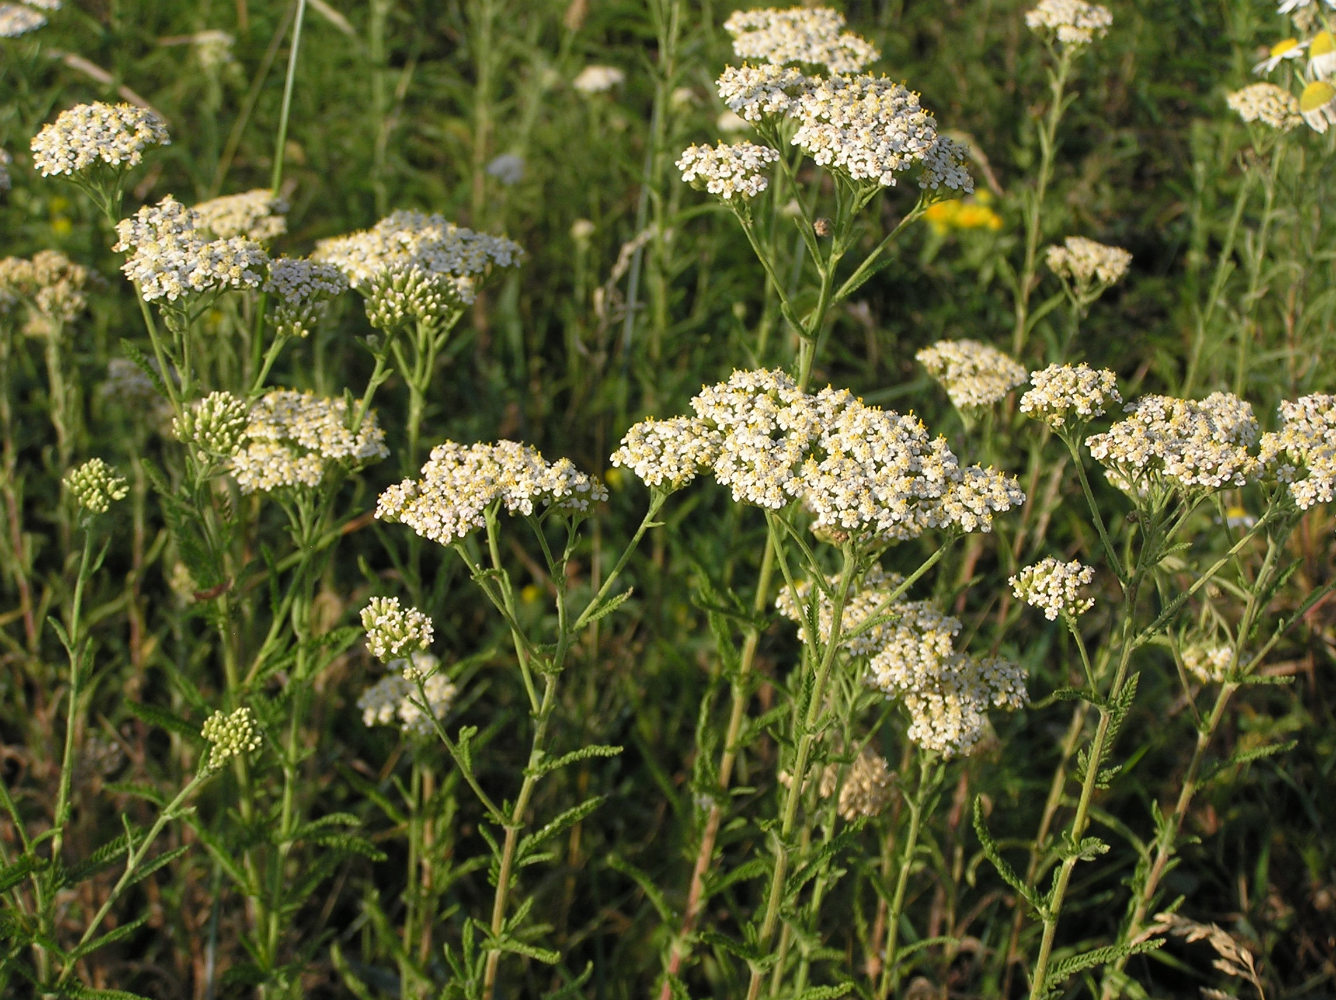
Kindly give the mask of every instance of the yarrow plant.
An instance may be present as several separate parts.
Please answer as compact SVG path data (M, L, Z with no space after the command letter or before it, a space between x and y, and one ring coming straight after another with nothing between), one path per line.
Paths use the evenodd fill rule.
M1121 248L1105 245L1083 237L1072 236L1065 238L1062 246L1050 246L1045 253L1046 263L1055 274L1079 287L1085 287L1097 284L1108 286L1116 283L1125 276L1132 259L1131 254Z
M578 471L568 458L548 463L535 448L512 441L501 441L491 445L479 444L467 446L448 441L433 448L419 479L406 479L380 493L375 517L404 524L423 537L447 547L485 524L485 512L495 503L509 511L528 516L541 506L566 514L581 516L588 514L594 505L607 499L607 490L598 480Z
M100 458L94 458L67 472L64 483L81 508L92 514L106 513L113 502L123 499L128 495L129 489L127 480L117 473Z
M355 469L389 455L389 451L374 413L365 415L359 428L350 431L348 405L343 399L323 399L309 392L273 389L252 405L243 443L230 455L230 470L243 493L314 489L337 471Z
M931 438L918 419L864 405L846 390L825 389L814 395L802 392L791 378L778 370L737 371L728 381L704 388L691 402L697 418L668 425L653 419L633 426L610 461L634 470L650 485L687 482L686 455L731 491L734 501L776 510L797 502L814 516L813 529L852 534L866 542L904 540L933 527L972 531L989 531L993 515L1018 505L1024 498L1014 480L989 468L961 467L942 438Z
M748 142L742 142L729 145L720 142L715 147L694 145L683 151L676 164L684 181L726 200L736 196L742 199L754 198L768 187L767 168L779 160L779 153L771 148Z
M375 597L362 610L360 615L369 650L375 658L384 663L394 659L402 658L404 654L426 650L432 642L434 630L431 618L415 608L401 608L397 597Z
M917 352L915 357L946 390L953 405L962 410L986 407L1000 401L1013 389L1026 382L1028 375L1024 367L996 348L975 340L964 339L939 341Z
M1082 596L1082 590L1094 581L1094 569L1075 560L1064 562L1052 557L1047 557L1038 563L1028 566L1008 579L1015 596L1044 613L1045 618L1053 622L1060 616L1069 623L1094 607L1094 599Z
M1025 671L1014 663L995 657L976 658L956 651L953 644L963 625L959 620L938 610L929 602L887 598L904 589L904 579L873 566L864 577L861 587L845 599L840 629L834 630L834 610L828 595L817 599L818 634L811 637L803 620L816 591L810 580L799 584L795 592L782 591L775 605L783 615L799 623L805 642L829 643L834 635L850 636L839 641L845 652L867 663L866 681L904 709L911 720L905 736L924 750L949 758L974 752L987 731L986 712L991 707L1016 710L1026 705ZM824 592L828 594L838 580L829 578Z
M761 60L776 66L795 64L805 67L816 67L834 74L859 72L880 56L876 47L858 35L842 30L846 27L845 17L829 7L783 9L771 8L734 12L722 25L732 37L734 54L743 60Z
M113 221L118 217L124 183L129 170L141 163L146 150L171 143L165 122L154 110L127 104L109 104L95 102L64 110L52 123L44 127L31 141L34 165L43 176L59 176L74 182L90 194L108 219Z
M215 771L221 768L228 760L254 751L260 747L262 739L249 708L241 707L228 714L218 710L204 723L201 734L210 745L209 756L204 770Z
M259 244L240 236L212 239L203 231L201 216L169 195L156 205L142 207L133 216L116 223L118 239L113 249L128 255L121 269L135 285L141 297L147 302L164 299L170 303L231 289L259 288L265 278L269 258Z
M1035 7L1027 12L1025 18L1027 27L1057 41L1062 46L1078 49L1105 35L1112 24L1112 17L1107 7L1082 0L1041 0Z
M1260 122L1278 131L1287 132L1301 123L1299 102L1291 92L1269 82L1258 82L1231 93L1227 96L1227 104L1245 122Z

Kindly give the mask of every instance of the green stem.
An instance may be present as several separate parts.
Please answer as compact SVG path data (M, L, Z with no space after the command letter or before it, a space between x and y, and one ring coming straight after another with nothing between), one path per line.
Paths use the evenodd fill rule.
M541 703L536 710L534 731L528 760L519 794L510 812L500 861L489 930L493 939L499 939L502 933L513 874L515 856L529 804L541 775L540 767L545 756L544 744L549 721L554 708L558 674L548 672L544 677L544 689ZM491 1000L495 990L501 950L493 947L488 953L485 965L482 1000Z
M899 979L898 934L909 878L914 866L914 855L926 805L940 783L944 770L942 762L926 752L918 754L919 778L914 797L906 803L910 812L909 823L899 867L899 872L887 917L887 937L882 979L878 993L879 997L889 997L898 986Z
M1025 203L1025 249L1024 262L1016 286L1015 321L1011 353L1013 357L1022 358L1029 329L1029 301L1034 285L1038 247L1042 234L1041 223L1044 197L1052 176L1058 126L1066 106L1065 88L1071 65L1071 53L1065 46L1058 54L1056 67L1049 71L1050 106L1038 133L1040 144L1040 161L1033 192L1028 194Z
M790 860L790 841L797 818L810 757L821 735L817 726L824 708L825 691L841 644L841 625L844 607L854 582L858 562L852 545L847 543L841 547L842 565L839 579L831 598L831 632L815 670L805 714L801 721L795 760L792 767L779 830L772 833L773 869L762 921L755 940L756 947L763 952L768 949L776 931ZM747 1000L756 1000L762 987L763 967L752 962ZM767 520L772 526L776 516L767 510ZM787 569L781 557L779 563L787 578ZM810 661L810 653L804 656L804 670ZM813 591L813 600L819 599L819 591Z

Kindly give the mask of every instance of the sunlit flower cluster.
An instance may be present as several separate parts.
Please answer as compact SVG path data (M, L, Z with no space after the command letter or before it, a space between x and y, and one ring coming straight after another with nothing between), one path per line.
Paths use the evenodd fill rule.
M366 296L369 319L381 329L392 329L408 319L432 321L448 310L472 303L476 297L475 285L495 267L517 266L523 250L506 238L476 232L453 224L440 215L398 210L367 230L319 241L311 259L337 266L347 277L351 286Z
M1095 284L1112 285L1125 276L1132 260L1131 254L1124 249L1106 245L1080 236L1072 236L1064 239L1063 246L1052 245L1045 250L1045 259L1048 267L1061 278L1069 280L1079 287L1088 287Z
M1046 557L1039 562L1024 568L1017 574L1010 577L1009 582L1016 597L1043 612L1050 622L1061 616L1066 620L1073 620L1091 609L1094 603L1092 599L1081 596L1083 589L1094 581L1094 569L1077 561L1064 562L1052 557Z
M80 174L97 165L124 169L141 163L144 150L152 146L169 144L170 140L165 123L155 112L128 104L113 105L97 102L67 109L37 134L31 143L34 164L43 176Z
M443 720L453 705L458 688L439 667L439 659L428 652L413 652L410 657L391 660L387 665L391 673L367 689L358 699L357 706L362 712L364 725L393 725L407 735L421 737L429 736L435 731L432 719Z
M203 725L201 735L211 746L205 771L213 771L219 769L231 758L256 750L261 744L261 736L249 708L241 707L230 713L216 711Z
M1269 82L1258 82L1227 95L1227 105L1237 113L1244 122L1258 121L1280 131L1288 131L1301 123L1298 100L1289 91Z
M1218 683L1224 681L1233 665L1234 651L1232 647L1218 644L1214 645L1194 644L1183 649L1182 656L1183 664L1189 674L1203 683Z
M24 326L24 333L36 336L53 334L85 312L88 304L87 289L101 281L98 275L56 250L42 250L29 259L10 257L0 260L0 308L7 308L19 302L27 305L27 319Z
M1277 431L1264 433L1260 440L1259 459L1266 476L1285 484L1298 509L1305 510L1318 503L1331 503L1336 496L1336 396L1329 394L1315 394L1280 403L1279 410L1283 426Z
M372 597L360 615L369 650L376 659L385 662L413 652L426 650L433 640L434 628L431 618L415 608L401 608L397 597Z
M1077 426L1105 413L1108 406L1122 404L1122 398L1117 388L1115 373L1104 369L1092 369L1084 363L1052 365L1030 374L1031 389L1021 397L1020 410L1056 429L1064 427L1069 420Z
M1040 0L1036 7L1025 14L1026 25L1032 30L1054 38L1063 45L1074 48L1080 48L1105 35L1112 24L1112 17L1108 9L1101 5L1080 0Z
M231 471L243 493L270 492L284 488L317 487L334 469L358 467L388 455L383 432L372 413L367 413L356 433L350 429L347 404L341 399L328 399L292 390L275 389L265 394L251 406L244 442L231 456Z
M769 8L734 12L724 23L724 28L733 38L733 52L741 59L762 61L775 65L800 64L821 68L830 73L857 73L880 56L872 44L855 34L843 31L846 25L844 16L833 9L824 7L806 8L797 7L788 9Z
M840 171L855 180L868 180L883 186L894 186L899 174L923 163L924 158L938 141L934 117L921 107L918 95L887 77L861 74L854 76L838 76L820 81L799 96L794 114L798 125L791 141L814 159L816 163Z
M825 389L815 394L804 393L782 370L736 371L727 382L705 387L690 403L698 420L674 423L650 419L631 428L614 458L652 485L686 482L691 463L708 469L717 482L730 488L734 501L777 510L799 501L814 517L814 529L856 535L867 541L910 539L931 528L990 531L993 515L1021 504L1025 498L1013 479L988 468L961 468L942 437L932 438L918 418L867 406L846 390Z
M1260 468L1258 460L1248 449L1258 441L1258 426L1250 404L1228 392L1216 392L1198 402L1154 394L1141 397L1126 406L1127 417L1111 426L1108 432L1091 436L1085 440L1092 456L1104 465L1109 483L1133 496L1145 496L1161 488L1193 492L1243 486L1255 479Z
M717 92L727 108L747 122L758 124L784 117L797 111L800 97L811 90L818 82L795 68L765 64L758 66L727 67L716 82Z
M348 280L335 265L301 258L280 257L270 260L268 278L262 289L273 296L273 323L276 333L281 336L307 337L323 316L329 302L348 289Z
M572 82L572 86L578 91L587 94L607 92L625 81L625 73L619 68L603 65L588 65L578 74Z
M15 3L2 3L0 7L0 37L12 38L20 36L41 28L47 24L47 18L32 6Z
M228 289L258 288L265 278L269 257L258 244L241 237L211 239L201 230L199 215L169 195L156 205L142 207L132 216L117 223L118 240L112 249L129 254L121 269L136 286L145 302L163 298L173 302L184 296Z
M63 479L64 485L74 497L79 506L91 513L100 514L108 511L112 502L122 500L128 493L128 481L100 458L93 458L68 471Z
M987 733L986 712L990 707L1016 709L1027 704L1026 673L1020 666L998 657L978 658L955 651L954 642L962 627L958 619L944 614L929 602L900 599L889 603L886 597L904 582L901 578L875 567L866 574L862 585L845 603L841 619L841 634L861 630L852 640L840 640L841 648L853 656L868 658L870 684L904 706L910 715L909 738L922 747L948 757L971 752ZM799 623L803 642L812 642L800 608L813 599L813 586L807 581L799 584L797 598L786 590L775 603L780 612ZM832 633L833 615L829 596L823 593L818 599L818 642L829 643Z
M256 242L265 243L286 232L286 214L288 206L285 200L268 189L256 189L241 193L217 197L194 205L193 209L197 216L196 227L215 238L243 237Z
M387 488L378 498L376 517L405 524L421 536L447 546L485 524L485 510L497 501L509 512L529 516L539 507L549 507L561 513L576 515L587 513L593 504L607 500L607 490L598 480L578 471L568 458L549 463L531 446L505 440L492 444L463 445L450 441L434 447L419 479L407 479Z
M195 447L208 454L218 456L230 456L243 443L250 420L250 408L245 401L225 391L215 391L187 408L172 421L172 432L180 440Z
M1010 390L1024 383L1028 377L1026 369L1003 352L978 340L941 340L917 352L915 357L946 390L954 406L960 409L984 407L1002 400Z
M695 478L702 468L708 468L719 453L722 440L720 432L699 418L680 416L664 420L644 420L632 426L622 440L621 445L610 457L610 465L629 469L648 486L674 490L682 488Z
M754 198L768 187L768 167L779 159L779 152L768 147L749 142L726 144L721 142L714 146L693 145L684 150L676 163L684 181L728 201L735 195L742 199Z

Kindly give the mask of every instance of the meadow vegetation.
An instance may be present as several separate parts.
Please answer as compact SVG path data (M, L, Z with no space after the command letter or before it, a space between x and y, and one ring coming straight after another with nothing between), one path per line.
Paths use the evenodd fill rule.
M22 998L786 998L1322 997L1336 992L1334 492L1336 488L1336 224L1327 224L1336 115L1336 0L959 0L774 8L700 0L325 0L128 3L0 3L0 742L0 996Z

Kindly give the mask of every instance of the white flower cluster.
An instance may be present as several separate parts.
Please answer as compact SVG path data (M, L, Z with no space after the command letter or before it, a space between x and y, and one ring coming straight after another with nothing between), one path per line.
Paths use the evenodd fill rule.
M1036 7L1026 13L1025 18L1026 24L1032 31L1041 32L1056 38L1059 43L1074 48L1080 48L1105 35L1112 24L1112 17L1108 9L1101 5L1080 0L1040 0Z
M1008 578L1015 597L1042 611L1050 622L1061 616L1066 620L1073 620L1091 609L1094 603L1093 599L1081 597L1082 588L1089 586L1094 581L1094 569L1077 561L1062 562L1052 557L1047 557Z
M1029 376L1026 369L1006 354L991 346L971 339L939 341L919 351L915 356L933 378L943 385L955 408L966 409L989 406L1003 399L1009 391L1025 382Z
M332 469L360 466L388 455L383 432L372 413L367 413L356 433L349 429L349 415L345 400L320 398L311 393L277 389L264 394L251 408L244 443L231 454L231 471L243 493L268 492L284 488L317 487Z
M864 747L849 768L839 789L837 808L840 816L848 823L864 817L871 818L883 812L893 799L896 791L893 775L884 757L876 753L869 747ZM819 786L820 795L827 797L834 793L839 776L839 765L831 764L824 769Z
M934 192L944 188L963 194L971 194L974 190L973 180L966 167L969 157L969 148L964 144L939 134L935 142L921 157L921 170L918 182L921 190Z
M930 528L988 532L993 516L1025 501L1013 478L975 466L962 469L942 438L931 438L919 419L865 405L846 390L825 389L815 395L801 392L789 376L778 370L736 371L727 382L706 387L690 402L697 419L645 420L631 428L613 458L614 464L630 468L650 485L683 484L691 478L691 466L709 470L719 484L730 487L734 501L778 510L798 500L815 516L814 529L857 534L868 541L910 539Z
M1237 113L1244 122L1258 121L1280 131L1288 131L1300 124L1299 102L1290 91L1269 82L1258 82L1231 93L1227 97L1227 105Z
M1075 417L1074 423L1083 424L1093 417L1102 415L1110 405L1123 403L1116 385L1116 376L1112 371L1092 369L1083 362L1074 366L1064 364L1052 365L1030 374L1030 383L1032 388L1021 397L1020 410L1056 429L1064 427L1069 418Z
M1110 484L1134 496L1144 496L1159 488L1189 491L1211 491L1244 485L1256 479L1261 464L1248 450L1258 439L1258 426L1250 404L1230 393L1217 392L1198 402L1159 395L1142 396L1125 407L1128 416L1111 427L1108 432L1091 436L1085 440L1092 456L1104 466Z
M268 189L256 189L241 193L217 197L197 204L193 208L198 217L196 226L215 238L243 237L254 242L265 243L286 232L287 225L285 215L289 208L285 200Z
M510 153L504 153L497 156L486 164L484 172L506 186L513 186L519 184L524 178L526 167L524 158L518 154Z
M225 391L215 391L186 409L172 421L172 432L180 440L212 455L229 456L242 444L250 421L250 408L245 401Z
M1081 287L1088 287L1096 283L1107 286L1115 283L1125 276L1132 259L1131 254L1124 249L1110 246L1079 236L1065 237L1063 246L1052 245L1045 250L1045 259L1048 266L1055 274Z
M934 117L920 106L918 95L886 77L861 74L854 76L838 76L816 82L812 88L799 96L794 116L798 123L791 142L812 157L816 163L836 169L856 180L870 180L882 186L894 186L899 173L919 165L938 140Z
M1336 396L1329 394L1315 394L1280 403L1281 430L1262 434L1258 456L1265 475L1285 484L1296 505L1303 511L1318 503L1331 503L1336 496Z
M204 70L213 71L235 62L234 49L236 40L234 35L220 29L204 29L191 35L189 40L195 56Z
M121 269L137 287L142 298L147 302L162 298L174 301L186 295L220 291L224 289L258 288L264 280L269 258L258 244L240 237L210 240L201 229L199 215L169 195L156 205L142 207L132 216L117 223L116 229L119 239L112 249L129 254Z
M1025 670L1001 658L975 658L954 650L954 640L962 628L959 620L942 613L929 602L899 600L889 605L884 597L904 581L874 566L865 576L862 587L845 602L841 623L842 634L863 629L853 640L842 640L840 646L850 655L869 659L869 683L905 706L910 716L909 738L922 747L948 757L972 752L987 732L986 711L991 707L1017 709L1028 703ZM833 618L829 597L824 594L818 599L818 641L829 643ZM790 592L784 591L776 603L778 611L801 624L805 617ZM799 585L798 602L804 605L812 599L813 586L807 581ZM803 642L812 642L805 626L799 625Z
M609 458L612 466L628 468L648 486L677 490L688 484L702 469L710 466L720 451L722 434L699 418L680 416L664 420L644 420L632 426L622 440L621 445Z
M10 190L12 185L10 170L13 164L13 159L10 153L4 149L0 149L0 193L6 192Z
M676 163L684 181L728 201L736 194L742 199L749 199L763 192L768 186L767 168L779 159L779 153L771 148L749 142L740 142L729 145L721 142L715 146L693 145L684 150Z
M1183 665L1192 676L1203 683L1216 683L1224 681L1234 661L1234 651L1229 645L1191 645L1182 651Z
M370 687L359 698L357 703L365 725L395 725L406 735L422 737L430 736L434 731L432 719L443 720L448 713L457 695L457 687L439 667L439 658L424 652L413 652L410 657L392 660L387 665L392 672Z
M717 92L727 108L746 121L757 124L791 115L797 110L800 97L814 87L817 81L794 68L766 64L759 66L727 67L716 82Z
M74 321L88 306L88 288L101 281L100 276L56 250L42 250L29 259L10 257L0 260L0 309L7 309L22 301L27 307L27 317L22 330L32 336L56 335L64 325Z
M800 64L819 67L830 73L857 73L878 58L880 53L872 44L855 34L843 31L846 25L844 16L833 9L824 7L806 8L797 7L788 9L769 8L734 12L724 23L724 28L733 38L733 51L740 59L761 60L774 65Z
M281 336L307 337L324 314L328 302L349 289L348 280L335 265L301 258L278 257L271 260L269 266L269 276L262 289L273 296L273 322L276 333Z
M367 297L369 316L375 309L377 321L390 324L405 316L431 320L447 307L472 304L476 296L475 283L496 267L517 266L523 250L507 238L484 234L450 223L440 215L398 210L367 230L319 241L311 259L336 266L346 275L351 286Z
M55 11L60 9L62 0L24 0L23 4L11 3L0 3L0 37L18 37L45 26L48 22L46 17L38 11Z
M484 511L497 500L511 513L531 516L536 506L546 506L566 514L585 514L593 504L607 500L607 490L599 481L578 471L568 458L550 464L531 446L504 440L492 445L446 442L433 448L418 480L407 479L387 488L379 498L374 516L409 525L418 535L447 546L485 524Z
M93 458L68 471L63 479L63 483L81 507L92 513L99 514L107 512L111 503L123 499L128 493L128 481L100 458Z
M373 597L359 615L366 634L367 646L374 657L382 662L401 657L406 652L423 651L433 642L434 628L431 618L415 608L402 609L397 597Z
M261 738L249 708L242 707L229 714L217 710L204 724L201 733L204 739L212 745L205 771L214 771L223 766L229 758L259 749Z
M45 126L31 141L34 164L43 176L80 174L97 165L127 169L140 163L145 149L151 146L170 144L165 122L155 112L128 104L95 103L76 106L61 113L54 122Z
M572 82L572 86L581 93L590 94L606 92L621 84L625 81L625 73L619 68L603 65L596 65L592 64L585 67Z

